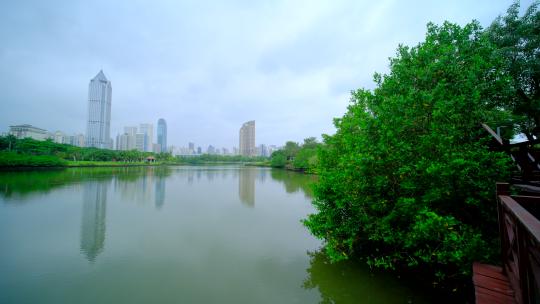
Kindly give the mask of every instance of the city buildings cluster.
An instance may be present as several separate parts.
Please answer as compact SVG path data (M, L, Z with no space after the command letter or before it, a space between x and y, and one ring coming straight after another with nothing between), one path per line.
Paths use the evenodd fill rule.
M269 156L279 148L273 145L268 146L263 144L256 146L256 138L255 121L253 120L244 123L239 130L239 146L230 150L224 147L220 148L210 145L204 148L190 141L186 147L167 145L167 122L162 118L158 119L156 132L154 135L154 125L150 123L141 123L137 126L124 126L123 133L117 134L115 142L111 137L111 118L112 84L106 77L101 69L98 74L90 80L88 90L88 111L86 129L86 134L77 133L69 135L61 131L51 132L29 124L14 125L9 127L9 134L13 135L18 138L30 138L38 140L52 139L55 143L74 145L80 147L94 147L102 149L135 150L146 152L168 152L174 155L181 155L185 156L206 154L217 155Z

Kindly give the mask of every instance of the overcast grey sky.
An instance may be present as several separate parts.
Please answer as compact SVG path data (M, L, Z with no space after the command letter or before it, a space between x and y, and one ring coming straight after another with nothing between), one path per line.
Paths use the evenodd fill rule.
M447 20L463 25L476 18L486 28L496 16L506 12L512 0L404 1L381 0L377 1L160 1L41 1L7 0L0 3L0 131L7 131L9 125L27 123L52 131L60 130L69 134L85 132L88 82L102 69L113 85L111 135L113 139L125 126L148 122L156 125L159 118L165 118L168 124L169 144L184 146L190 141L204 147L209 144L228 148L238 145L238 131L242 123L249 120L256 120L257 144L282 144L287 140L301 141L305 137L334 133L332 118L341 116L346 110L350 91L361 87L373 88L372 76L374 72L387 72L389 56L393 56L398 44L414 45L423 40L428 22L440 23ZM523 10L533 1L522 1Z

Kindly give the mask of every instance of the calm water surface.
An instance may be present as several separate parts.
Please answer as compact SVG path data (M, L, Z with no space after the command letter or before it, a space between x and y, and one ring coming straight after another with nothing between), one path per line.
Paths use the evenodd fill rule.
M320 250L321 242L309 234L299 221L312 212L310 184L314 181L311 176L278 170L232 166L188 167L88 168L78 168L62 170L0 173L0 303L320 303L424 303L429 302L405 283L389 275L372 274L359 264L349 262L330 264Z

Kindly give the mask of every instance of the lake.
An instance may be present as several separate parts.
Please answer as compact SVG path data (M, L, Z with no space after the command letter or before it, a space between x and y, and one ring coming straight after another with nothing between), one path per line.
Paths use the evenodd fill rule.
M372 273L362 264L351 262L330 263L321 250L322 242L311 235L300 221L315 210L311 205L313 176L281 170L230 165L226 166L178 166L110 168L75 168L59 170L0 172L0 303L320 303L428 303L428 299L413 286L389 274Z

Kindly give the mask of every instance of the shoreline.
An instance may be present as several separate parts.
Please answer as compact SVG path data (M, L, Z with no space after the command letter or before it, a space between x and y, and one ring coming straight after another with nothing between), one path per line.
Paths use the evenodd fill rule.
M101 168L140 167L146 167L169 166L188 166L211 165L239 165L248 166L267 167L271 166L262 166L249 163L239 162L211 162L189 163L173 163L169 162L159 163L160 162L152 163L125 163L103 162L97 162L91 161L87 163L68 163L64 165L42 166L23 165L11 166L0 166L0 171L5 171L34 170L58 169L75 168Z

